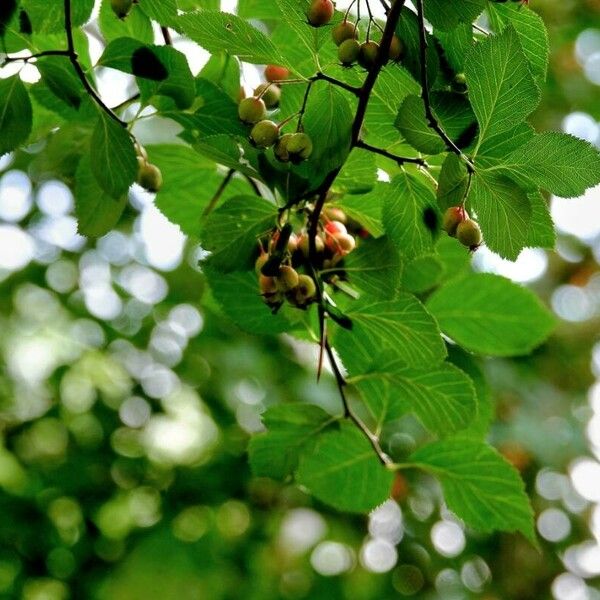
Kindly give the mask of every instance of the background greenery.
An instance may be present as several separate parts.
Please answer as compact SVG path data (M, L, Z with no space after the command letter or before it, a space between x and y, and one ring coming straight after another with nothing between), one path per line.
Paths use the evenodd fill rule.
M286 339L247 337L219 313L204 290L202 274L197 267L198 249L180 238L151 208L151 197L136 189L118 230L91 244L75 234L70 192L58 182L31 184L24 174L36 172L36 147L0 160L1 265L0 276L0 423L4 445L0 451L0 594L8 598L45 599L239 598L382 599L410 596L421 598L575 599L600 598L600 465L591 458L600 446L600 388L591 388L600 372L600 351L596 348L600 310L599 239L563 235L543 274L531 284L564 321L553 337L530 358L487 362L497 417L491 439L521 470L534 503L541 540L540 554L519 536L477 536L463 530L440 505L439 493L425 477L398 478L394 491L395 499L366 519L333 513L293 487L250 477L245 451L249 434L260 429L260 412L277 402L303 400L335 408L337 397L331 380L315 383L313 350ZM592 118L576 121L586 136L600 115L592 52L582 55L582 32L594 30L600 38L600 4L597 0L569 1L531 0L550 28L552 54L549 83L534 121L538 128L559 129L566 115L582 110ZM400 455L410 449L410 437L398 435L389 451ZM482 268L493 263L482 254L476 259ZM587 220L597 215L589 197Z

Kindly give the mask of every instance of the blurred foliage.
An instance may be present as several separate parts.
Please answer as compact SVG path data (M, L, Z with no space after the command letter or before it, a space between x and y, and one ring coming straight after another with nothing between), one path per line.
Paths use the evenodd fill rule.
M181 266L165 273L149 267L140 246L136 209L131 207L117 235L67 251L47 242L45 251L24 269L0 274L0 422L3 443L0 453L0 596L27 600L89 598L102 600L181 599L332 599L382 600L405 597L442 600L465 598L536 600L552 597L552 585L569 564L569 551L592 539L588 524L595 506L577 494L565 473L572 461L589 452L584 431L591 414L586 397L593 380L589 357L598 336L598 321L563 324L549 342L529 358L493 361L487 364L497 413L491 440L521 469L537 514L557 508L569 527L555 543L541 538L541 553L516 535L464 536L439 501L439 493L424 476L398 477L393 493L402 511L401 531L380 557L398 554L384 574L373 573L367 566L377 565L377 520L337 514L312 501L296 488L250 477L245 451L249 432L260 429L260 412L273 403L305 400L335 409L337 400L332 380L315 381L313 350L287 340L245 336L219 312L204 292L194 246L187 246ZM562 117L573 110L584 110L599 120L598 88L585 81L574 57L574 39L592 23L600 24L599 0L531 0L550 28L553 51L549 85L536 119L542 128L559 128ZM552 253L546 275L534 285L547 302L558 285L586 286L599 272L590 250L576 240L562 238L559 245L572 261ZM89 299L101 287L113 289L124 306L123 316L104 320ZM388 450L396 456L410 452L410 437L399 436ZM28 170L33 156L22 153L4 168ZM598 598L599 578L589 577L587 595L553 597ZM32 231L44 216L36 209L20 225ZM124 244L133 250L119 256Z

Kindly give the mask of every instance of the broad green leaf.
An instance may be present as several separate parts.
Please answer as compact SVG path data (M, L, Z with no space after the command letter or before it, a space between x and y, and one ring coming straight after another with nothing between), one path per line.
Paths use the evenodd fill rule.
M301 454L297 477L298 483L306 487L319 500L341 511L361 513L368 512L386 500L389 496L394 475L380 463L368 440L352 423L342 423L337 431L322 433L315 447Z
M527 246L531 220L532 210L530 201L526 192L510 179L492 172L477 171L473 177L468 197L468 206L476 212L478 222L482 230L485 244L503 257L515 261L522 249Z
M0 37L4 37L6 30L8 25L15 16L17 12L18 4L16 0L5 0L4 4L0 9Z
M352 375L359 375L371 368L373 357L387 351L389 358L401 360L409 367L420 368L430 367L442 361L447 354L435 320L415 297L406 293L401 293L394 301L372 301L362 300L351 304L346 314L352 321L352 330L337 328L334 338L334 345Z
M48 56L42 57L36 62L36 66L40 72L42 80L50 91L55 95L59 102L67 105L68 109L76 111L80 108L84 97L88 94L77 76L68 57L58 56Z
M111 7L111 0L102 0L98 19L100 30L107 43L119 37L127 37L136 39L142 42L151 44L154 40L154 35L151 22L144 12L134 5L131 11L125 19L119 19Z
M379 237L384 234L382 218L382 211L384 196L388 185L387 183L377 182L372 191L366 194L358 195L350 195L346 194L338 204L346 213L352 219L360 223L373 237Z
M410 461L438 478L441 484L445 500L449 508L468 525L481 532L502 531L519 531L535 544L535 535L533 523L533 512L518 472L490 446L480 442L464 440L444 440L429 444L417 450L411 457Z
M27 140L32 128L32 108L28 93L18 74L5 79L0 79L0 156L16 148Z
M284 479L296 470L301 452L305 449L314 447L318 435L330 426L336 419L319 407L311 404L279 404L269 408L261 417L267 431L252 437L248 447L250 465L255 476L265 476L277 479Z
M506 157L529 141L534 137L535 133L532 127L525 122L521 122L507 132L488 137L480 146L475 162L477 167L491 168L500 166L506 162Z
M283 18L294 32L297 38L302 44L307 55L315 56L323 42L330 40L330 29L326 27L316 29L308 24L307 19L307 12L310 4L309 0L276 0L272 3L277 6Z
M358 148L354 148L348 157L334 183L334 187L337 191L355 194L368 192L374 187L377 179L376 172L377 172L375 156L373 153L362 150Z
M509 26L501 34L491 35L472 47L465 61L465 69L470 101L480 126L479 145L488 138L514 128L517 123L524 120L536 107L540 98L540 92L530 72L528 62L523 52L517 35L513 28Z
M470 144L476 136L477 128L474 115L468 101L463 95L450 92L436 92L431 95L432 109L439 123L452 141L462 148ZM395 124L407 142L416 149L427 154L438 154L446 150L446 145L440 137L429 125L427 120L423 101L419 96L411 95L404 100L397 117Z
M210 259L212 267L227 272L247 269L253 264L256 253L259 237L270 230L276 225L277 209L276 205L258 196L245 195L232 197L209 215L204 224L201 235L203 248L213 253Z
M508 171L533 182L536 186L547 190L556 195L568 198L582 195L586 189L600 183L600 152L593 146L587 142L567 134L555 132L549 132L536 135L505 158L505 167Z
M237 13L242 19L259 19L263 20L272 19L280 19L282 16L277 4L272 1L274 0L238 0Z
M545 82L549 59L549 44L547 31L543 20L539 15L524 5L489 3L491 21L496 31L502 30L508 23L512 26L519 37L523 51L529 62L533 76L540 82Z
M443 332L464 348L473 352L495 356L517 356L528 354L548 337L555 325L555 319L532 292L500 276L480 273L472 274L449 281L431 295L426 304L429 311L434 315Z
M444 271L442 275L442 280L447 280L462 275L470 268L471 260L471 252L456 239L445 234L442 234L435 245L436 255L443 265Z
M434 31L436 37L440 42L444 51L445 57L451 67L455 73L461 73L464 71L465 57L473 43L473 29L471 23L465 23L457 26L450 31Z
M385 299L392 299L398 291L400 283L401 263L398 251L386 235L377 239L368 239L361 241L357 249L346 257L341 268L347 275L348 281L361 292L372 298Z
M149 17L155 20L162 25L177 28L178 24L177 13L177 5L176 0L139 0L139 7Z
M467 375L454 365L443 363L430 369L420 370L407 368L401 361L389 361L381 356L375 360L372 371L366 375L362 381L373 379L384 379L388 384L390 393L386 396L369 396L366 392L362 394L364 403L377 424L377 431L385 423L399 418L408 413L414 414L429 431L439 436L446 436L469 426L477 418L478 408L475 390L472 382ZM361 376L348 381L357 384L361 390Z
M234 272L226 275L211 268L208 262L203 264L203 271L207 278L213 295L225 314L240 328L250 333L260 335L275 335L291 329L292 325L282 310L274 316L271 311L265 304L260 294L257 277L254 271L240 272Z
M433 189L416 176L404 171L385 186L382 217L388 234L405 258L413 258L432 251L435 238L438 232L440 217Z
M449 2L446 0L425 0L425 17L434 27L443 30L450 30L456 27L461 23L471 23L481 14L486 7L487 3L485 0L462 0L459 2Z
M99 116L91 138L90 149L91 168L94 175L101 188L108 194L114 198L119 198L125 193L136 178L138 170L138 164L132 139L128 131L102 111Z
M537 247L553 249L556 242L556 231L549 210L547 202L539 192L535 192L527 195L532 208L529 232L527 238L527 247Z
M222 90L237 104L240 99L241 82L240 81L240 62L237 58L226 53L212 55L199 73L199 78L210 81Z
M258 64L278 64L291 67L279 52L267 36L242 19L234 15L217 11L199 10L199 11L182 15L178 19L179 26L187 36L211 53L226 52L238 56L242 61Z
M63 32L65 25L64 0L21 0L21 8L27 12L34 32L38 33ZM94 0L78 0L71 2L72 23L74 27L82 26L90 18L94 4Z
M106 193L99 185L92 171L92 165L89 156L84 156L80 161L77 169L74 194L75 198L75 213L78 225L78 232L82 235L94 238L103 236L115 227L120 218L127 203L127 194L123 193L120 197L116 198Z
M226 167L234 169L244 174L259 180L263 179L258 169L258 159L259 151L252 147L248 141L244 139L234 137L230 134L219 134L200 138L192 144L196 150L201 154L210 158L216 162Z
M467 169L463 160L453 153L449 153L444 160L438 179L438 183L437 196L439 207L443 211L450 207L459 205L464 201L468 186L469 181Z
M438 284L444 273L444 266L440 259L434 254L418 256L405 264L402 274L402 289L415 294L424 292L432 288Z

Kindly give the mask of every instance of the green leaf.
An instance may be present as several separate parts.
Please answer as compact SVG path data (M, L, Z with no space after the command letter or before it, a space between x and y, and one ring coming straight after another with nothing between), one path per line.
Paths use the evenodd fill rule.
M237 104L239 102L241 86L240 79L240 62L237 58L226 53L219 53L211 56L200 72L198 78L210 81L223 91Z
M478 414L477 400L473 383L465 373L451 364L445 363L431 369L421 370L407 368L402 362L395 360L390 361L380 356L374 363L373 369L365 376L367 381L373 378L386 380L389 385L389 395L382 397L363 394L364 403L377 423L377 431L385 423L399 418L408 413L414 413L429 431L439 436L446 436L465 428L475 421ZM355 379L349 379L350 384L357 381L360 389L361 376Z
M330 29L326 27L316 29L308 24L307 19L307 12L310 4L309 0L275 0L275 3L284 19L297 36L297 38L302 44L307 55L311 55L315 57L319 49L325 41L329 41L330 37Z
M465 57L473 43L473 29L471 23L464 23L454 28L450 31L435 31L435 37L439 40L444 51L445 58L455 73L461 73L464 71Z
M36 66L40 72L43 81L51 92L58 98L60 102L66 104L69 109L76 111L80 108L83 98L87 94L80 80L75 73L72 65L68 57L58 56L41 57L36 63Z
M276 335L292 328L291 322L287 318L282 310L274 316L261 298L257 277L254 271L243 272L239 271L225 275L218 271L210 268L210 263L206 262L203 266L203 271L207 278L213 295L225 314L240 328L250 333L260 335Z
M246 269L251 267L254 261L259 237L275 227L277 214L277 209L276 205L258 196L246 195L232 197L209 215L205 221L201 236L203 248L213 253L210 259L212 267L227 272Z
M483 11L487 4L486 0L462 0L459 2L448 2L448 0L425 0L425 18L435 27L442 30L450 30L456 27L461 23L466 23L471 24Z
M401 175L394 178L385 188L382 217L387 232L404 257L411 258L432 252L434 240L438 232L440 217L433 189L416 176L403 171Z
M468 525L481 532L490 532L495 530L510 531L519 531L535 544L535 535L533 523L533 512L518 472L490 446L480 442L464 440L444 440L429 444L417 450L411 457L411 462L436 476L440 481L446 502L449 508Z
M192 145L196 150L203 155L226 167L234 169L255 179L262 180L261 174L258 170L258 159L259 151L252 147L247 140L232 136L231 134L219 134L205 137L201 137Z
M431 96L431 103L433 111L438 121L451 140L463 147L472 142L475 137L477 130L475 118L468 101L463 95L450 92L434 92ZM430 128L427 120L423 101L419 96L411 95L404 100L395 122L406 141L418 151L429 154L438 154L446 150L446 145L437 133Z
M127 203L127 197L125 193L116 199L105 192L99 185L92 171L92 164L89 156L84 156L80 161L77 169L75 185L75 210L78 226L78 232L82 235L94 238L103 236L115 227L120 218Z
M341 269L346 273L351 284L361 292L373 298L382 299L390 299L394 297L400 286L401 263L398 251L386 235L377 239L368 239L361 241L357 249L351 253L345 258Z
M352 321L352 330L338 329L334 337L334 345L351 374L358 375L370 369L374 357L385 351L392 358L403 361L408 367L421 368L430 367L442 361L447 354L435 320L415 297L406 293L401 293L394 301L372 301L362 300L352 304L346 314Z
M433 255L424 255L414 258L405 265L402 274L402 289L412 293L422 293L437 285L441 279L444 273L444 266L438 257Z
M297 482L305 487L318 499L341 511L361 513L368 512L385 501L389 497L394 474L380 463L368 440L353 424L341 423L339 430L321 434L315 448L302 453L297 474Z
M307 449L313 448L319 434L329 427L336 419L319 407L311 404L279 404L269 408L261 417L267 431L252 437L248 448L250 465L255 476L265 476L281 480L292 474L296 470L301 452Z
M28 15L35 33L40 33L63 32L65 25L64 0L21 0L21 8L26 11ZM79 0L71 2L71 7L72 25L75 27L81 26L89 20L94 6L94 0Z
M473 352L495 356L517 356L528 354L548 337L555 325L555 319L532 292L500 276L480 273L451 280L436 291L427 301L427 308L436 318L443 332L463 347Z
M476 159L476 165L479 167L489 168L502 166L506 161L506 157L533 138L535 133L532 127L525 122L521 122L507 132L488 137L480 146Z
M356 194L369 192L375 186L377 178L376 174L377 172L375 156L373 153L362 150L358 148L354 148L348 157L334 183L334 186L337 191Z
M549 47L548 34L543 19L527 7L522 5L489 3L491 22L496 30L502 30L509 24L513 27L519 37L523 51L529 62L533 76L540 82L545 82L549 59Z
M177 28L178 23L177 14L177 7L176 0L139 0L139 8L149 17L155 20L162 25Z
M154 35L150 19L145 14L143 11L134 6L131 11L125 19L119 19L111 7L111 0L102 0L99 15L99 22L100 30L107 43L119 37L127 37L136 39L144 43L151 44L154 40Z
M528 62L521 47L518 36L512 27L507 27L501 34L489 36L472 47L465 61L465 71L470 101L480 126L479 144L490 137L512 129L518 122L522 121L536 108L540 98L540 92L530 72Z
M562 197L569 198L582 195L586 189L600 183L600 152L592 145L587 142L567 134L555 132L549 132L536 135L505 158L505 167L510 173L528 180L534 183L536 187L540 187Z
M242 19L234 15L216 11L200 10L193 13L184 14L178 18L179 26L187 36L211 53L226 52L238 56L242 61L258 64L276 64L291 67L287 61L279 52L267 36Z
M128 131L105 113L101 112L99 116L91 138L90 149L91 169L101 188L108 194L114 198L119 198L125 193L136 178L138 170L138 164L132 139Z
M545 199L538 191L527 195L532 208L529 232L527 238L527 247L537 247L553 249L556 242L556 231Z
M5 79L0 79L0 156L15 149L21 144L25 143L28 138L32 128L32 108L28 93L18 74Z
M468 173L464 161L453 153L449 153L446 157L442 165L438 180L437 198L440 209L444 211L449 207L456 206L462 203L468 188Z
M510 179L492 172L477 171L473 177L468 197L469 206L477 213L477 219L483 233L484 241L489 248L507 259L515 260L523 248L527 245L530 226L532 209L527 193Z
M447 235L441 235L437 242L435 247L437 256L443 265L444 271L442 276L442 280L447 280L461 275L466 271L470 269L471 259L471 252L456 239Z
M389 184L381 182L377 182L373 190L368 193L359 195L350 195L346 194L338 204L346 213L352 219L360 223L373 237L379 237L384 234L382 218L383 199Z

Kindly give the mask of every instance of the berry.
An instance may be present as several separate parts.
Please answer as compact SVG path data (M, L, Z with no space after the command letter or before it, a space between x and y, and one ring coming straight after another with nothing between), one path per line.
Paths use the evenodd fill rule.
M311 302L316 297L316 284L310 276L302 274L298 276L298 284L294 291L294 298L297 305L304 306Z
M128 15L132 8L133 0L111 0L111 8L118 18L123 19Z
M337 251L343 255L345 255L353 251L356 247L356 243L354 237L348 234L340 233L333 236L333 241L335 245Z
M255 272L260 275L262 268L269 258L269 255L265 252L263 251L258 257L255 262Z
M261 274L259 277L259 286L261 293L265 296L276 294L278 291L276 278L268 276Z
M277 277L277 286L279 291L283 292L287 292L292 290L296 288L298 284L299 280L299 276L295 269L290 266L285 265L280 267L279 273Z
M308 234L303 234L298 241L298 248L302 253L307 260L309 258L310 248L310 242ZM325 244L321 236L317 236L315 239L315 247L317 255L322 254L325 248Z
M395 35L393 35L390 46L388 54L388 59L395 62L401 59L404 53L404 45L402 40Z
M358 57L358 61L361 66L369 71L376 63L379 50L379 43L372 41L368 42L364 42L360 47L360 52Z
M296 234L292 233L289 238L287 248L290 253L292 253L296 251L298 247L298 237Z
M474 221L470 219L466 219L458 225L456 233L457 238L463 245L473 249L479 246L482 242L482 234L479 225Z
M357 26L353 23L349 21L344 20L335 26L332 30L332 37L335 44L339 47L345 40L357 40L359 33Z
M162 185L162 173L158 167L150 163L144 161L138 172L137 183L147 191L155 193L159 191Z
M329 23L334 14L335 9L332 0L313 0L308 10L307 17L309 24L315 27L319 27Z
M327 207L323 212L324 216L331 221L337 221L341 223L346 224L348 219L347 216L342 209L333 207Z
M241 100L238 106L238 114L240 119L247 124L255 124L262 120L266 117L266 107L263 100L255 97L251 97Z
M467 81L466 82L466 77L464 73L457 73L454 78L454 82L459 85L466 85Z
M295 133L287 142L287 151L289 154L289 159L294 163L298 163L309 158L313 150L313 144L311 139L306 133Z
M266 65L264 72L265 79L269 82L274 82L287 79L289 77L290 73L288 69L284 67L275 65Z
M274 152L275 158L281 162L289 162L290 158L288 150L288 143L294 134L287 133L281 136L276 143L274 148Z
M276 142L279 136L279 129L277 124L269 120L263 120L255 124L250 133L250 140L252 144L258 148L267 148L273 146Z
M281 89L276 85L265 83L258 86L254 91L254 95L257 97L261 97L265 104L266 108L271 109L277 107L279 103L281 95Z
M456 231L459 224L466 220L468 217L464 208L460 206L455 206L447 209L443 218L442 228L452 237L456 237Z
M353 63L359 58L361 46L357 40L353 39L348 39L341 43L338 49L338 58L343 65L349 66Z
M325 226L325 231L329 234L334 235L340 233L347 234L347 229L343 223L339 221L329 221Z

